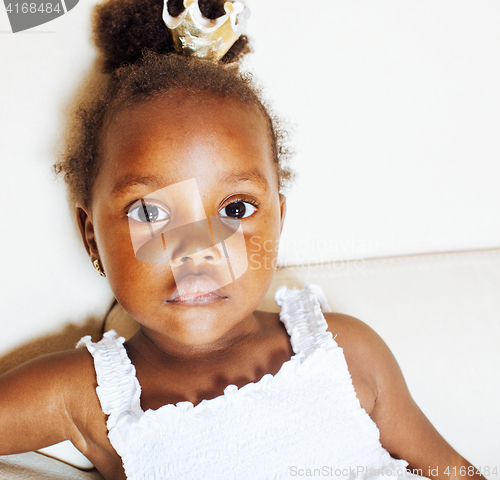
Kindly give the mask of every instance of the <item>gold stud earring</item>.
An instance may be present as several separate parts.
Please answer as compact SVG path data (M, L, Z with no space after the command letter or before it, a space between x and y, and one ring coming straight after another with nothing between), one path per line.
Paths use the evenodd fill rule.
M106 275L101 264L99 259L97 259L93 261L93 265L96 270L98 271L101 276L106 277Z

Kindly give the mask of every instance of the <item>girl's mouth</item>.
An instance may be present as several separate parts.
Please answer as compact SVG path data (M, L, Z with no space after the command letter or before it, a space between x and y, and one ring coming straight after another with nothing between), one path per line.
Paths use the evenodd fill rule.
M223 297L213 293L212 291L208 293L200 294L195 296L185 295L179 296L172 300L168 300L167 303L188 306L201 306L215 303L227 299L227 297Z
M206 275L188 275L181 280L177 285L177 288L171 296L167 299L167 303L187 306L206 305L218 302L228 298L216 292L218 290L219 286L212 278Z

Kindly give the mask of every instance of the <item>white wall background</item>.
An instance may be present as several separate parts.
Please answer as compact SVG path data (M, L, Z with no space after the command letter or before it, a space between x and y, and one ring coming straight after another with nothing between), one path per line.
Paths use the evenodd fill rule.
M289 196L290 210L282 244L282 261L293 264L302 262L490 247L500 245L500 195L498 185L500 171L500 3L496 1L399 1L395 0L359 1L317 1L308 16L290 8L281 16L279 8L303 2L254 0L249 32L255 31L255 53L251 64L267 84L270 99L296 124L297 168L301 176Z
M93 1L85 0L66 15L29 31L11 34L5 7L0 5L0 93L1 97L0 156L1 167L0 182L0 197L3 208L0 212L0 244L2 259L0 270L0 351L5 351L29 339L37 337L70 322L77 322L92 314L103 313L109 304L112 294L105 280L97 277L72 223L63 182L56 182L50 166L55 162L58 143L63 128L62 113L78 83L92 63L94 53L90 43L89 14Z

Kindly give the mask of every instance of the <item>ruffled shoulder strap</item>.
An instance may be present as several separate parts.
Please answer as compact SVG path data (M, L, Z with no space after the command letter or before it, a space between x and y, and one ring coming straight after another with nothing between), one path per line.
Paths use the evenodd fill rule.
M295 353L300 356L307 357L314 351L319 348L328 349L338 347L331 334L332 333L327 331L327 323L321 309L329 313L330 309L327 300L320 286L306 282L305 288L301 290L295 289L288 289L285 285L277 289L275 296L275 301L281 307L280 318L284 324L289 335L292 347Z
M119 336L113 329L104 334L102 339L97 343L93 343L90 336L85 336L78 342L77 347L85 346L93 357L98 385L96 391L104 413L108 415L107 426L109 432L120 423L122 419L132 416L137 417L141 416L143 412L140 406L140 400L141 388L136 376L135 368L132 364L123 345L125 339Z

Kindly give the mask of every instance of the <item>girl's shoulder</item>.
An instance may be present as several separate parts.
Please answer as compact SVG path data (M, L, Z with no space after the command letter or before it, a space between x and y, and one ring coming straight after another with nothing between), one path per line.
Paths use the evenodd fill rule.
M354 317L345 314L325 312L324 316L329 330L332 334L338 346L342 348L353 384L362 407L370 414L373 410L378 397L378 393L385 379L399 372L399 368L390 350L378 334L364 322Z
M346 349L351 352L355 350L357 354L372 355L377 355L381 353L380 349L384 350L388 348L385 343L377 333L372 328L362 321L352 316L340 313L328 312L323 313L328 326L328 329L332 334L337 344L345 350Z
M1 385L14 387L20 401L25 402L38 403L39 408L45 408L45 402L50 403L50 407L62 413L60 409L64 409L64 415L69 414L72 401L77 398L84 399L91 396L89 387L95 386L95 378L92 357L82 349L74 349L55 352L39 356L7 372L0 377ZM34 397L30 394L35 388L38 394Z
M97 382L93 357L86 348L77 348L59 353L59 365L51 374L59 377L58 381L61 394L65 403L64 407L67 413L67 423L71 429L71 441L83 454L87 456L100 471L108 471L112 465L121 475L121 462L109 441L106 425L107 418L103 411L96 392ZM58 358L44 360L51 362Z
M103 463L113 464L115 454L107 437L106 420L96 393L96 377L92 358L86 349L80 348L40 356L0 376L0 389L2 396L0 404L3 413L11 411L11 415L2 415L0 419L0 430L9 433L10 445L4 446L0 440L0 452L5 453L19 453L38 449L65 440L69 440L96 465Z

